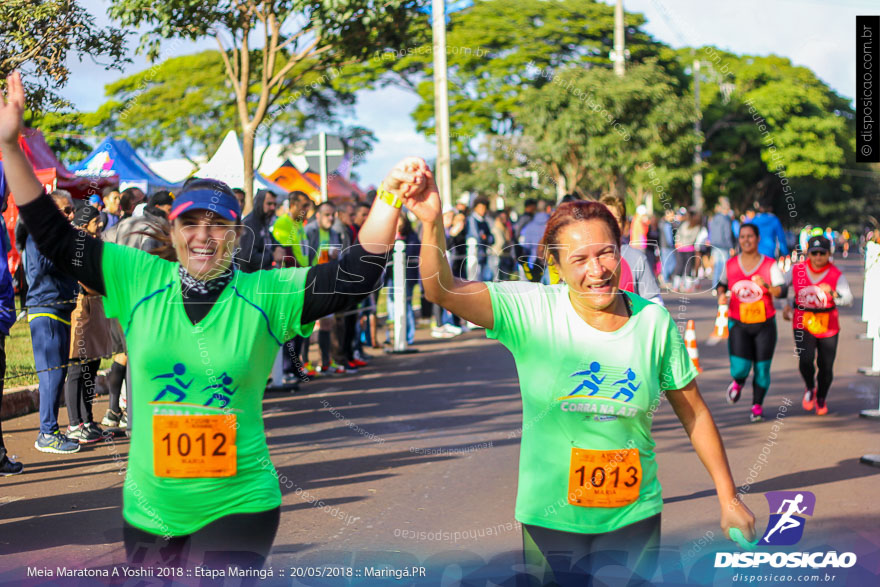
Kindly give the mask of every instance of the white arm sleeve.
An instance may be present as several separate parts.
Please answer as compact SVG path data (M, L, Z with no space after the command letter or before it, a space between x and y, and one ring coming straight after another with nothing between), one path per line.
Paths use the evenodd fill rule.
M853 295L847 280L843 274L841 274L836 285L836 292L839 296L835 301L836 306L850 306L853 302Z
M778 264L774 263L771 267L770 273L771 279L771 286L781 286L786 284L786 280L781 270L779 269Z

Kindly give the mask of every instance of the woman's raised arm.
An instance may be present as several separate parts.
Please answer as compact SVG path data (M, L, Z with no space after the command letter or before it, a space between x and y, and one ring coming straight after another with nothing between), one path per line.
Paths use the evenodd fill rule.
M454 278L446 258L445 232L442 222L442 207L438 191L432 172L424 164L423 171L425 181L420 191L414 190L404 198L405 205L422 222L423 230L420 254L420 269L424 291L428 300L473 323L489 329L494 328L494 318L491 298L488 288L484 283L462 280Z
M7 78L7 87L5 99L0 95L0 149L3 155L4 170L11 192L15 194L16 204L22 206L36 200L44 191L42 186L29 162L26 158L19 144L19 137L24 127L22 118L25 106L25 97L20 75L17 71L11 73Z
M23 129L24 93L19 72L13 72L7 79L7 94L5 99L0 95L0 150L3 156L3 171L20 212L22 220L41 253L51 260L56 267L72 276L87 286L103 295L105 288L101 266L103 243L81 231L75 230L57 208L50 197L45 195L43 186L36 176L30 163L25 156L18 142Z

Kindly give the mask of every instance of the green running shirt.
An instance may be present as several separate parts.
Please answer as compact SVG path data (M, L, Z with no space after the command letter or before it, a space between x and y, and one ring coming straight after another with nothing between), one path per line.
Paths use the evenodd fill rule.
M128 523L152 534L176 536L190 534L218 518L231 514L262 512L281 505L279 481L273 473L263 425L262 400L267 378L282 342L297 335L308 336L314 326L300 324L307 268L260 271L249 274L237 272L204 319L194 326L187 317L182 300L178 265L136 249L104 242L102 264L106 290L104 301L107 316L118 318L125 335L133 388L129 396L132 430L127 473L123 493L123 516ZM156 475L154 463L154 425L158 418L173 422L183 421L185 415L214 415L236 425L235 453L226 453L231 445L208 429L206 439L195 429L185 440L173 432L163 444L161 437L165 429L158 431L158 452L165 450L196 457L200 453L233 454L234 476L184 478Z
M653 412L659 405L661 392L683 388L698 375L688 356L680 334L667 309L628 292L633 315L617 332L602 332L585 323L574 311L566 284L547 286L535 283L501 282L487 283L493 307L494 327L486 335L504 344L514 356L522 394L523 421L517 499L515 517L520 522L573 533L606 533L659 513L663 506L651 431ZM642 475L637 501L617 507L591 507L569 504L569 482L573 447L606 452L638 448ZM619 483L627 478L620 473ZM604 480L611 484L611 474Z

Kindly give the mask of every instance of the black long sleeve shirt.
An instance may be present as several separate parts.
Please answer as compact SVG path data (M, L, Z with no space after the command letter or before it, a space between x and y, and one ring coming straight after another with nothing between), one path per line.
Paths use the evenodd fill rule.
M102 295L107 295L102 267L104 242L74 228L59 211L50 197L44 193L36 200L19 208L22 219L40 251L61 270ZM369 254L358 242L334 261L309 268L301 321L306 324L333 313L355 308L360 301L379 286L388 256ZM223 291L200 294L194 291L181 292L187 317L194 325L206 316Z

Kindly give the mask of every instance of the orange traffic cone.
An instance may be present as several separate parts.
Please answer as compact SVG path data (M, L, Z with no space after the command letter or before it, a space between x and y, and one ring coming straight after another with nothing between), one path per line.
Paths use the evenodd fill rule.
M717 313L713 332L706 343L712 346L717 344L722 340L727 339L729 335L728 328L728 304L720 305L719 304Z
M693 320L688 320L687 326L684 338L685 345L689 356L697 370L700 374L702 370L699 364L699 356L696 339L695 325Z

